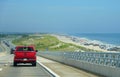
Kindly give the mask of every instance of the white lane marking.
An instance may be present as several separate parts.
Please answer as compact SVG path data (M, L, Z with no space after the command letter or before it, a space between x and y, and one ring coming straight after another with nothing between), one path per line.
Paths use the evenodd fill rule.
M0 72L4 69L0 68Z
M53 75L56 77L60 77L60 76L47 67L39 61L37 61L40 65L48 71Z

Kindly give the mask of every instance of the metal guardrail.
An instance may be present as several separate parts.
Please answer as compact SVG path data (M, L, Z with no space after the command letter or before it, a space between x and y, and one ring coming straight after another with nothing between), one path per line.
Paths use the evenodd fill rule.
M120 53L112 53L98 52L50 52L46 51L48 52L39 52L40 54L49 56L58 57L62 57L64 59L70 59L78 61L90 62L89 63L101 65L113 67L120 67Z

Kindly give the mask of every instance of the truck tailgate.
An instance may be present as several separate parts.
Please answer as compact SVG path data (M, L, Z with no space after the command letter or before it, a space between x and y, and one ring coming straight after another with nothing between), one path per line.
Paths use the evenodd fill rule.
M15 58L20 58L18 59L22 58L20 59L25 58L29 58L27 59L31 58L29 59L34 58L35 58L36 53L31 51L18 51L20 52L15 52Z

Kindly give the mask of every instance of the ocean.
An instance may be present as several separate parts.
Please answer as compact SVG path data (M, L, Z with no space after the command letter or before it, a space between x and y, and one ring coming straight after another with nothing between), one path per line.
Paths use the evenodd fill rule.
M120 46L120 33L72 33L69 35L76 36L82 38L86 38L90 40L95 40L100 41L104 43L110 44L118 46Z

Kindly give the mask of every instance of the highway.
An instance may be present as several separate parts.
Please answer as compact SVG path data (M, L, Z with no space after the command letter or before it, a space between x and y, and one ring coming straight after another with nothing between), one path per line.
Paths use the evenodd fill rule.
M5 52L4 51L1 53L0 54L0 77L102 77L104 76L100 76L93 73L76 68L63 64L62 64L58 62L53 61L48 59L43 58L39 56L37 56L37 65L36 67L32 66L30 65L32 64L18 64L18 66L14 67L13 64L13 56L14 56L13 54L11 55L7 47L5 47L5 50L8 52L4 55L1 54Z
M36 67L32 66L29 64L19 64L18 66L14 67L12 63L13 63L13 55L5 55L7 56L0 57L0 77L54 77L49 73L40 65L38 63Z
M103 76L96 75L86 71L82 70L69 66L53 61L43 58L38 56L37 59L38 59L37 62L38 62L36 67L32 66L30 65L32 64L18 64L18 66L14 67L13 64L13 55L8 54L5 56L0 57L0 77L55 77L50 73L52 72L47 72L50 70L47 70L42 66L39 64L39 62L43 64L53 71L54 71L55 74L58 74L58 76L55 76L58 77L101 77Z
M0 77L54 77L54 75L47 71L46 68L45 68L38 63L37 62L37 66L36 67L31 65L32 64L17 64L19 65L15 67L14 65L13 67L13 59L14 55L12 54L10 54L10 50L9 49L6 45L2 44L3 45L2 47L0 44L0 51L1 49L0 54ZM4 45L5 49L3 49L3 48ZM5 52L6 51L8 52Z

